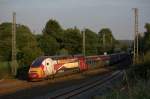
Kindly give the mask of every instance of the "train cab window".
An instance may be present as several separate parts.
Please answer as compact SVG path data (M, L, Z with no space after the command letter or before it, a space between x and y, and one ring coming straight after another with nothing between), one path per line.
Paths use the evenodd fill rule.
M33 61L31 66L34 67L39 67L42 63L44 59L45 58L41 57L39 58L38 58Z

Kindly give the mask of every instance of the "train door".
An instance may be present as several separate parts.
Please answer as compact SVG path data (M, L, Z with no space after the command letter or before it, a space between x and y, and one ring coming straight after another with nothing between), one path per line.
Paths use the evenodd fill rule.
M88 68L87 64L86 63L85 58L81 58L79 59L80 65L79 64L80 71L82 71L89 69Z

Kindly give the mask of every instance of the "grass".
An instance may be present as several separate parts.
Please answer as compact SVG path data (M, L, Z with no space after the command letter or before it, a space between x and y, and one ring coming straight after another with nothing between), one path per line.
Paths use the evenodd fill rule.
M147 82L147 83L141 80L140 80L133 86L129 88L131 88L130 91L126 88L123 90L118 89L112 90L105 94L101 96L96 96L92 99L150 99L150 93L149 95L150 89L150 81Z
M140 80L140 81L137 82L136 87L135 85L132 89L132 95L134 99L150 99L150 93L149 95L150 89L150 81L146 82L144 82Z

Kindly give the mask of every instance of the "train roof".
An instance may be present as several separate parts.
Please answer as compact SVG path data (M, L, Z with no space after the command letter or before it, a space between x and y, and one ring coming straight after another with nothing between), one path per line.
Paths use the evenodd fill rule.
M61 59L72 58L76 57L80 57L80 55L76 55L78 56L74 55L75 56L70 55L71 56L41 56L37 58L33 61L32 65L40 65L44 59L45 61L46 58L50 58L54 60Z

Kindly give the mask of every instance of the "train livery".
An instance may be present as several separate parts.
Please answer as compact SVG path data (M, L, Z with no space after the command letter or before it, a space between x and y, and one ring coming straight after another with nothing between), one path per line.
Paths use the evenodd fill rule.
M107 55L103 55L89 56L83 57L85 56L70 56L62 57L46 56L42 56L37 58L33 61L31 65L28 73L29 77L29 80L41 79L46 78L50 76L54 75L61 71L65 72L66 70L75 69L79 70L80 71L84 71L94 67L99 67L111 65L128 58L129 60L130 56L128 53L123 52L121 53Z
M63 71L73 69L78 69L82 71L85 70L87 70L87 66L84 61L84 58L80 56L81 57L57 57L45 56L41 56L34 60L30 67L29 72L29 78L30 80L35 79L45 78L49 76L53 75L60 71Z

